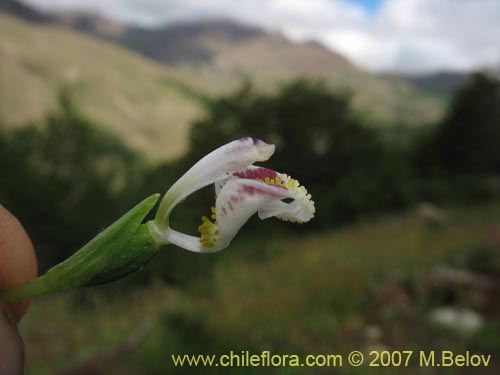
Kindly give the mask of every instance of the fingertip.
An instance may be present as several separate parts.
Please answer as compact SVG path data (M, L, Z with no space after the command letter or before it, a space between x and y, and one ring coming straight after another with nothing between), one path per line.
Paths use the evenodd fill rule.
M21 224L7 209L0 205L0 288L21 284L37 277L37 260L31 240ZM8 305L16 319L20 320L26 311L29 305L29 301L22 302Z

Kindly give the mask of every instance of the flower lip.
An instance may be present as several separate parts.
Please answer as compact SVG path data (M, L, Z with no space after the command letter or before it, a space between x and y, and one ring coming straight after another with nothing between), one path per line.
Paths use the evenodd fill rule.
M298 181L293 179L288 176L269 169L255 166L249 166L244 170L233 173L233 176L216 183L216 203L212 210L211 220L203 216L199 231L201 235L199 252L223 250L228 245L239 230L252 215L257 213L261 219L275 217L284 221L303 223L309 221L314 215L315 210L314 203L304 187L300 185ZM291 202L283 202L287 198L292 198Z

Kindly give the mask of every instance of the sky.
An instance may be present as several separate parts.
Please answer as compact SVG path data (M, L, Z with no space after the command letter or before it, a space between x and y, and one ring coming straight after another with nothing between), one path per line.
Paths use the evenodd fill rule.
M397 72L409 74L427 73L444 70L467 71L477 69L500 66L500 0L22 0L41 9L54 11L81 10L97 13L110 18L146 26L156 26L173 22L220 18L229 18L264 28L268 30L281 32L294 41L315 40L342 54L358 65L372 72Z

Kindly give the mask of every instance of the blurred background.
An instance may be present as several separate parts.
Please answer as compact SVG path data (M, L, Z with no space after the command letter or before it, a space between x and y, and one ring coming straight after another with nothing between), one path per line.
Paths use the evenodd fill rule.
M209 368L174 368L170 354L211 354L245 350L303 354L347 353L352 350L442 350L494 354L489 368L449 368L447 374L497 374L500 370L500 77L500 3L495 0L323 0L301 1L257 0L145 0L1 0L0 11L0 202L19 218L30 235L38 255L40 273L63 260L145 196L164 191L198 159L220 145L243 136L253 136L277 145L276 155L264 165L298 178L312 194L318 210L314 221L302 226L252 218L228 249L214 255L196 255L174 247L164 248L143 270L113 284L37 299L20 326L27 347L26 374L173 374L218 373ZM213 190L206 189L188 199L174 211L173 227L193 234L213 203ZM230 373L308 373L302 368L232 368ZM436 368L418 369L416 362L407 368L377 369L378 373L435 374ZM314 368L309 373L342 373L342 369ZM356 374L374 374L373 369L359 367Z

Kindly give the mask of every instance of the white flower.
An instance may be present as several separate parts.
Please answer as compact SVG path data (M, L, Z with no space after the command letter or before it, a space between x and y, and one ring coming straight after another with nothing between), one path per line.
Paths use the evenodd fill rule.
M257 212L262 220L273 216L285 221L304 223L308 221L314 216L315 209L314 203L304 187L288 176L269 169L253 166L253 162L266 161L274 152L275 146L253 138L243 138L220 147L200 160L169 189L163 198L152 226L153 231L163 244L170 243L194 252L216 252L227 247L238 231L251 216ZM215 207L212 207L212 221L206 217L202 217L202 223L199 228L201 234L199 238L175 231L169 226L169 216L173 208L190 194L215 182L216 198ZM291 202L284 202L283 199L291 199Z

